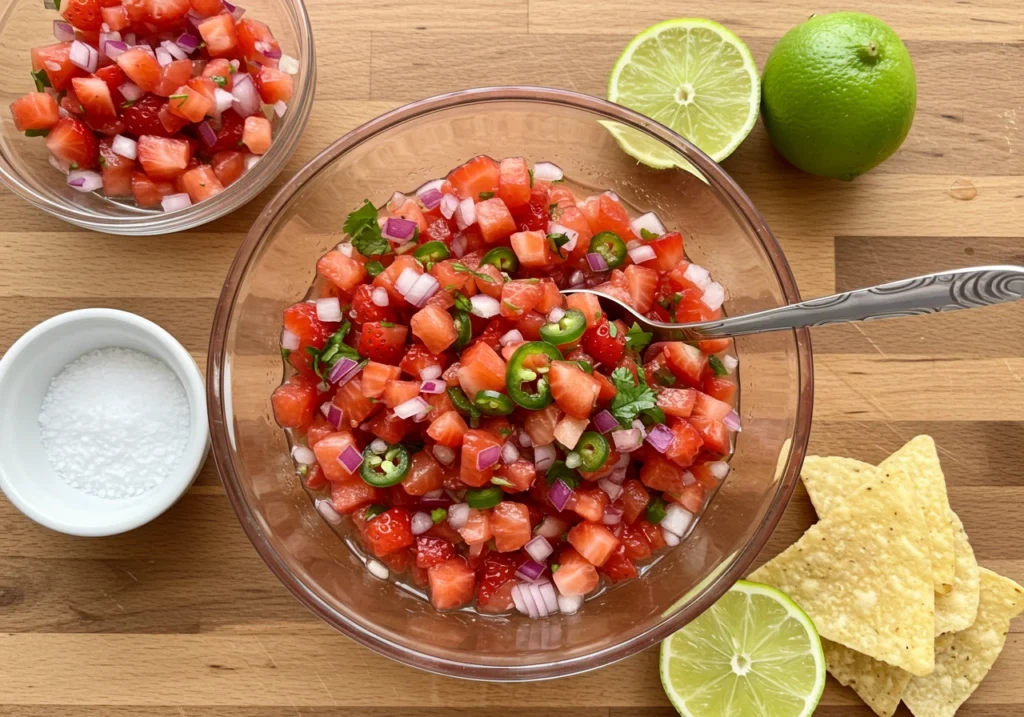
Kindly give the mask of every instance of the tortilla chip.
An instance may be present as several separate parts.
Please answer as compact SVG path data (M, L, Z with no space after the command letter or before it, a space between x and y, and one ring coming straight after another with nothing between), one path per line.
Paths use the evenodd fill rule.
M849 496L853 491L876 474L876 466L853 459L838 457L807 456L804 461L801 471L801 479L805 486L818 516L822 517Z
M955 571L952 591L945 595L937 593L935 597L935 635L964 631L974 624L978 610L980 585L979 569L974 553L962 524L957 515L951 512L952 522L954 530Z
M925 434L914 438L880 464L878 470L901 480L911 480L915 499L920 506L927 527L934 588L939 594L947 594L952 590L955 570L954 533L944 479L933 439Z
M975 690L992 667L1004 646L1011 619L1024 611L1024 589L1013 581L981 567L980 572L981 595L976 622L967 630L939 638L936 642L949 644L936 655L934 672L930 676L912 678L904 693L903 700L915 717L953 717L960 706Z
M962 525L956 515L949 511L949 521L954 532L954 566L953 589L945 594L937 593L935 599L935 635L964 630L972 624L977 611L978 591L978 566ZM824 516L834 507L844 501L849 494L872 477L877 469L869 464L847 458L810 456L805 461L800 476L819 516ZM929 527L929 539L935 538ZM915 439L900 452L919 440ZM929 547L936 548L933 542Z
M911 482L879 474L834 508L784 552L749 576L750 580L770 584L788 594L812 618L821 636L919 676L929 675L934 667L934 600L928 555L918 547L924 544L925 528Z
M880 717L891 717L899 705L902 694L912 675L905 670L874 659L836 643L823 639L822 644L827 669L842 685L851 687L862 700Z

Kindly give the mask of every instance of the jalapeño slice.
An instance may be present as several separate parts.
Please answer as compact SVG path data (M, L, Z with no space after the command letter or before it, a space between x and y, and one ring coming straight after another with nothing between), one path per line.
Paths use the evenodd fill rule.
M562 355L556 346L543 341L527 342L519 347L508 362L506 377L506 387L510 398L518 405L531 410L540 410L551 403L552 397L547 373L550 362L556 360L562 360ZM535 382L535 387L533 391L523 386Z
M477 394L474 400L474 404L479 411L485 415L492 416L503 416L511 414L515 407L513 401L508 397L496 391L490 390L481 390Z
M435 263L448 259L451 255L447 247L442 241L428 241L416 249L413 255L419 261L424 264L425 268L429 271Z
M571 308L567 310L562 318L556 323L547 323L540 326L539 331L541 339L557 346L567 344L577 340L582 336L587 326L586 318L580 310Z
M467 490L465 499L470 508L481 510L491 508L499 504L502 500L504 494L500 487L493 486L488 487L472 489Z
M591 431L586 431L580 437L574 450L580 457L580 464L579 469L587 473L599 470L605 463L609 457L610 449L607 441L601 434Z
M616 233L608 231L603 231L594 236L591 241L589 251L599 253L605 260L609 269L615 269L622 265L625 260L627 249L625 243Z
M410 461L408 451L401 445L389 445L383 455L374 454L369 445L363 450L363 462L360 468L360 477L368 484L375 487L389 487L402 481L408 474L410 467Z
M511 273L516 271L520 265L517 257L511 248L505 247L496 247L485 254L480 261L480 265L489 264L493 265L501 271Z
M450 386L447 390L448 396L457 412L466 417L472 418L480 415L480 411L473 404L461 388L457 386Z
M457 337L451 348L461 349L468 345L472 339L472 328L470 315L465 311L459 309L455 309L452 314L455 327L457 331Z

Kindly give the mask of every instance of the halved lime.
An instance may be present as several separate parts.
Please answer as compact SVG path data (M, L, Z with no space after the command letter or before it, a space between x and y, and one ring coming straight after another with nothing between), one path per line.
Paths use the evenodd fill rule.
M630 41L614 66L609 82L608 99L635 110L669 127L695 144L713 159L719 161L729 156L752 129L758 114L760 90L757 68L747 47L737 36L716 22L704 19L683 18L665 21L646 29ZM637 132L613 132L624 151L643 163L656 168L678 166L670 152Z
M776 717L803 717L813 714L824 688L826 669L820 639L810 618L786 595L769 586L740 580L730 591L694 621L662 642L660 657L661 681L668 697L680 714L686 717L754 717L764 715Z

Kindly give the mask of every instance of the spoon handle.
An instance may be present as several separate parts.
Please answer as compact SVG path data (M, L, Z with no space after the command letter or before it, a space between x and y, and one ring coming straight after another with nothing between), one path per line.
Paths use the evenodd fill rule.
M727 337L787 329L910 316L975 308L1024 298L1024 266L984 266L941 272L823 297L760 312L691 325L687 328L702 337Z

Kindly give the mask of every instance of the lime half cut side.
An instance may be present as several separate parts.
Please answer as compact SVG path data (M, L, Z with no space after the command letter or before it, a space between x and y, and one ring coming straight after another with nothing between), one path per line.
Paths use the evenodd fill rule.
M662 683L668 697L680 714L686 717L756 717L764 715L775 717L808 717L814 712L824 688L826 668L819 636L810 618L786 595L768 586L740 580L727 594L690 624L663 641L660 654L660 670Z
M757 68L747 47L737 36L716 22L704 19L682 18L662 22L643 31L629 43L614 66L609 82L608 99L637 111L670 128L692 142L717 162L729 156L749 133L755 124L759 107L760 89ZM656 168L676 166L657 143L634 132L631 136L616 135L623 150L644 164Z

